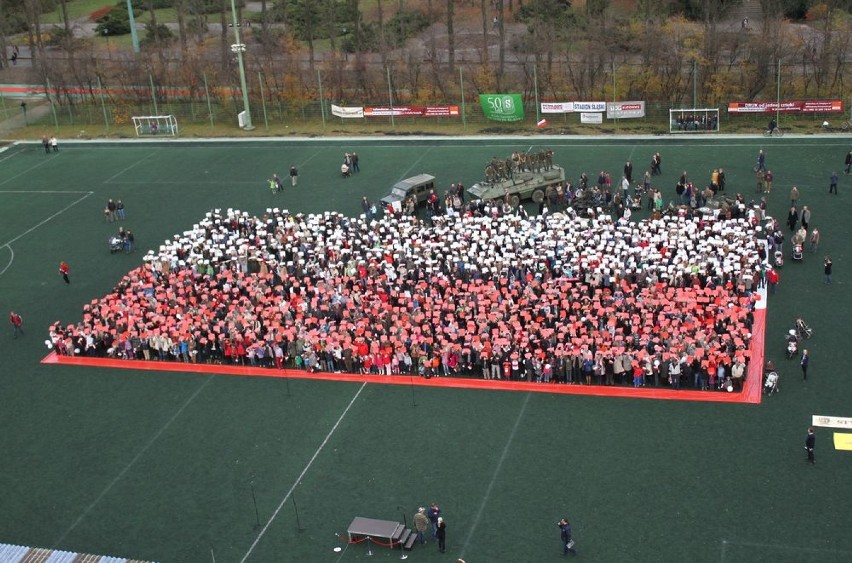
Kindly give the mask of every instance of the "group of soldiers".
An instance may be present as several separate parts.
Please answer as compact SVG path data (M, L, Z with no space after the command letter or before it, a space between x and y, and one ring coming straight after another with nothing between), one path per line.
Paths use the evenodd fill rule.
M549 170L553 167L553 150L549 149L545 149L538 152L514 151L510 157L503 159L493 157L485 169L485 177L490 182L513 179L515 172L538 172Z

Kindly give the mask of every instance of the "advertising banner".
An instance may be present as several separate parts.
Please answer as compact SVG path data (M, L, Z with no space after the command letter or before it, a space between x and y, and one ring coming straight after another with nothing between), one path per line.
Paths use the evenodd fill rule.
M507 122L514 122L521 121L524 117L524 112L522 100L520 94L482 94L480 97L480 104L487 119L496 121Z
M852 418L820 415L812 415L812 426L834 428L841 429L852 430Z
M843 112L843 104L842 100L803 100L801 101L784 101L779 104L778 102L732 102L728 104L728 113L774 113L777 111L784 113L834 113Z
M331 109L333 115L343 118L364 118L364 107L345 107L339 106L332 104Z
M581 112L581 123L586 124L603 124L603 114L599 112Z
M541 113L549 114L570 113L574 112L574 107L572 102L553 102L549 103L541 103Z
M574 112L606 112L606 102L579 102L575 101L573 104L573 108Z
M608 119L640 118L645 116L645 101L626 101L624 102L611 102L607 104L607 108L606 110Z
M396 106L392 107L384 106L379 107L366 107L363 111L365 117L387 117L391 116L398 117L453 117L459 115L459 106Z

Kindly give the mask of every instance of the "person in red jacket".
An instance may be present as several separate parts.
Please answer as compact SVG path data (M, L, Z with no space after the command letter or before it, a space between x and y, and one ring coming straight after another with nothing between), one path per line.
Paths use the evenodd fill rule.
M14 338L18 338L17 337L19 333L23 336L24 332L22 329L22 317L12 310L9 317L10 323L13 327L14 333Z
M766 271L766 280L768 284L770 294L774 294L776 287L780 281L780 276L776 270L771 268Z
M69 266L63 261L61 261L59 267L59 272L66 284L70 284L69 274L70 270Z

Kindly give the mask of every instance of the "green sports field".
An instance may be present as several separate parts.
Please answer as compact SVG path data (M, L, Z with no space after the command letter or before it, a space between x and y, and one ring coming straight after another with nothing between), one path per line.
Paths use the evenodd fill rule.
M170 562L399 560L399 551L346 544L337 538L355 516L409 521L417 507L439 502L448 525L448 553L439 554L433 542L410 553L411 561L526 562L560 559L559 517L571 517L580 557L588 561L852 561L851 452L834 451L830 429L817 430L817 466L805 464L804 437L813 414L852 416L852 384L844 354L848 341L851 178L842 174L850 137L789 138L562 139L405 139L158 143L62 143L59 154L45 155L39 144L16 145L0 155L0 312L22 314L26 336L14 340L8 321L0 334L0 542ZM358 215L362 195L378 200L399 178L431 172L443 189L453 182L475 183L489 158L529 148L552 148L573 180L584 170L593 180L603 168L616 180L629 157L639 178L654 152L662 152L664 174L658 185L669 200L682 170L703 186L714 167L725 167L729 191L754 197L754 161L762 146L775 179L768 209L784 223L791 184L797 184L822 236L820 251L795 264L787 257L777 294L769 298L766 356L780 364L781 392L757 405L733 405L414 387L315 381L82 368L41 364L50 322L76 323L84 304L109 292L124 273L140 264L145 251L190 228L211 208L237 208L257 214L272 206L305 213L335 210ZM133 254L108 254L107 239L118 227L102 219L106 199L123 199L140 250ZM802 383L798 363L783 359L783 336L799 314L814 327L808 383ZM274 171L285 177L292 163L300 169L299 187L274 196L265 181ZM348 180L338 177L344 151L358 151L362 171ZM822 255L834 258L834 284L823 285ZM72 285L66 287L56 270L61 259L70 264ZM838 197L827 193L831 171L841 173Z

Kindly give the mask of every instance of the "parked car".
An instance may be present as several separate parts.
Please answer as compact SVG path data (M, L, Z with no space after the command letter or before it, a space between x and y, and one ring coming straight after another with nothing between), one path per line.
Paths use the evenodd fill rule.
M397 182L392 188L390 193L381 199L382 204L386 207L396 202L402 203L405 199L411 195L415 195L417 203L424 202L435 187L435 177L428 174L420 174Z

